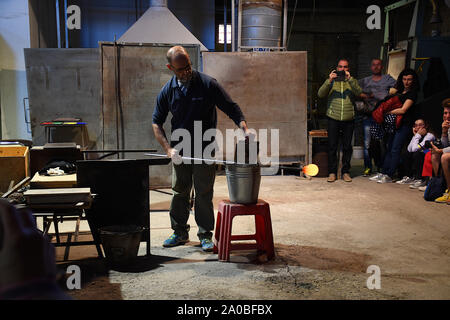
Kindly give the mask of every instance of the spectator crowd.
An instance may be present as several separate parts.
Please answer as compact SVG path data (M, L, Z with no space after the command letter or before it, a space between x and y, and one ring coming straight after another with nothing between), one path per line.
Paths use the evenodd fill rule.
M418 74L413 69L405 68L396 79L387 74L383 74L383 61L376 58L371 61L371 75L358 81L351 76L348 59L340 59L335 70L331 72L318 91L319 98L327 98L328 142L328 182L336 181L338 166L337 154L339 143L342 147L342 179L347 182L353 181L349 173L352 154L352 142L356 115L360 115L362 119L364 143L363 147L364 161L364 176L377 183L394 183L408 185L412 189L423 191L425 200L450 204L450 146L449 142L450 112L450 97L441 101L442 113L442 128L431 128L429 114L418 110L418 96L420 85Z

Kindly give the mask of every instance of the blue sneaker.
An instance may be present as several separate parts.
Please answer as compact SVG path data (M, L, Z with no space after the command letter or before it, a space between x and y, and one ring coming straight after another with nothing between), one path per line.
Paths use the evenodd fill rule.
M213 251L214 245L214 243L210 240L212 239L205 238L203 239L201 239L201 242L202 250L206 252L209 252Z
M185 244L185 243L189 242L189 238L188 237L184 238L174 233L168 238L168 239L163 242L163 247L172 247Z

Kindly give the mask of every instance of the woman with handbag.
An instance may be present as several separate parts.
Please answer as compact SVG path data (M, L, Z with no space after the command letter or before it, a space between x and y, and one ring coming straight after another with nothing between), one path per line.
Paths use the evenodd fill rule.
M382 172L375 181L379 183L388 183L393 181L393 177L400 162L402 146L409 140L411 133L411 127L413 126L416 116L415 104L420 86L417 74L413 69L407 68L402 71L399 76L395 88L397 91L395 95L391 96L378 106L378 108L372 113L375 121L379 121L380 107L383 113L383 123L384 137L386 144L386 153L384 159Z

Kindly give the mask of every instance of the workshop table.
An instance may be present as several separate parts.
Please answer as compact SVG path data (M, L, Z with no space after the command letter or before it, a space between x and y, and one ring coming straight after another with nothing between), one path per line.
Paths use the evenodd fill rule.
M67 261L69 254L70 246L92 245L96 245L97 252L99 257L102 258L103 254L98 239L94 239L93 241L78 241L78 236L81 234L79 230L81 220L86 219L85 210L90 208L92 201L92 197L89 201L69 203L55 203L29 204L28 207L32 210L34 219L40 218L39 217L43 219L43 234L47 236L52 223L54 224L56 243L52 243L56 247L66 247L64 255L64 261ZM76 221L75 232L67 232L67 240L64 242L61 241L61 237L62 233L60 233L58 223L63 222L64 221ZM72 235L74 235L74 241L72 241Z
M99 228L115 225L134 225L144 227L141 241L146 241L146 255L150 256L150 205L149 178L149 166L160 165L166 165L172 161L168 158L148 158L144 159L139 159L85 160L77 161L77 183L78 187L87 187L91 188L91 192L96 195L90 208L86 210L86 215L90 225L92 234L96 241L100 242Z

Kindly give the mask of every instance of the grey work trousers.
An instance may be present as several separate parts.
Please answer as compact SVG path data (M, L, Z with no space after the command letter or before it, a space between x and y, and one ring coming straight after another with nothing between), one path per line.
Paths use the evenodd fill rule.
M206 238L211 239L214 225L213 189L215 178L215 165L199 164L184 164L176 165L172 164L172 186L173 196L170 209L171 226L175 234L184 237L188 236L189 227L187 224L189 218L190 208L190 195L193 185L195 194L194 208L195 218L198 228L197 236L200 240Z

